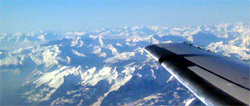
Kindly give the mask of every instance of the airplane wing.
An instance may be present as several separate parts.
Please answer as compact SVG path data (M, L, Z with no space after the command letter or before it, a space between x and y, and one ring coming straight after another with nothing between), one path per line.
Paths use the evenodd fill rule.
M250 74L250 68L249 64L220 55L201 49L190 44L184 43L171 43L169 44L165 44L151 45L144 48L147 53L148 53L155 59L180 82L198 97L201 101L207 105L250 105L250 82L249 78Z

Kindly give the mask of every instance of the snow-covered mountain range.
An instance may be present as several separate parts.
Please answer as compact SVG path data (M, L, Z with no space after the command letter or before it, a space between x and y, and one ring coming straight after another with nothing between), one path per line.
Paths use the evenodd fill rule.
M11 105L16 104L23 105L27 104L32 105L192 105L196 104L203 105L196 97L176 80L148 54L144 52L143 47L151 44L187 42L192 43L205 49L250 63L250 26L240 23L228 24L208 26L170 27L146 26L141 26L114 28L101 29L90 32L77 32L77 31L61 33L46 32L42 31L37 33L33 32L25 34L8 34L4 33L0 35L0 55L1 95L0 102L2 105L7 104Z

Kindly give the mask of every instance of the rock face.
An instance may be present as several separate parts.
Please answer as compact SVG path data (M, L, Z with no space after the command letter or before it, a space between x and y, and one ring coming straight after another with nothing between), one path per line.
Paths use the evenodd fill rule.
M210 26L205 26L174 28L150 26L141 26L129 27L106 29L102 29L91 32L68 32L60 34L54 34L50 31L51 37L44 32L34 33L7 35L9 34L1 34L0 39L0 44L4 44L8 46L12 46L11 51L0 45L0 69L1 92L0 105L12 105L16 104L23 105L112 105L204 105L189 91L176 80L150 56L144 52L143 47L152 44L161 43L184 42L190 42L203 48L221 54L242 60L250 63L250 33L249 26L239 23L236 24L230 24ZM23 48L25 42L33 43L35 46Z

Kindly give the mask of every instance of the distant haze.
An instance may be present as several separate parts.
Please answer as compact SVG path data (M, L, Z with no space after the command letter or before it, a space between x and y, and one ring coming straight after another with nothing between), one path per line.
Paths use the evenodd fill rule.
M32 1L28 0L12 1L2 0L0 6L1 19L0 28L0 33L9 33L24 32L45 30L48 31L68 31L72 30L87 31L92 31L96 29L114 27L142 25L159 26L179 26L213 24L219 24L241 22L249 24L249 19L250 9L249 0L225 0L221 1L209 0L202 1L198 0L193 1L189 0L181 1L167 0L157 1L137 1L139 0L131 1L115 0L101 1L97 0L91 1L76 1L78 0L70 1Z

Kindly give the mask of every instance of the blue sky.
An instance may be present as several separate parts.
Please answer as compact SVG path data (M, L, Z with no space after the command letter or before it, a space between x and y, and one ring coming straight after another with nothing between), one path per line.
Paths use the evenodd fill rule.
M79 1L75 0L71 1L62 1L56 0L50 1L46 0L36 1L27 0L23 1L22 0L16 1L6 1L2 0L1 2L0 17L1 18L0 33L9 33L24 32L45 30L48 31L68 31L72 30L87 31L92 31L96 29L114 27L133 26L137 25L170 26L170 27L175 26L202 25L206 24L206 25L230 23L241 22L248 24L250 23L250 7L249 0L224 0L220 1L214 0L171 0L149 1L151 0L144 1L136 0L132 1L116 0L110 0L102 1L98 0L90 1Z

